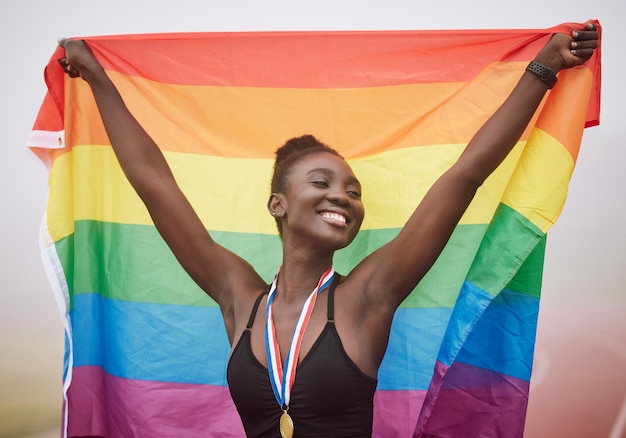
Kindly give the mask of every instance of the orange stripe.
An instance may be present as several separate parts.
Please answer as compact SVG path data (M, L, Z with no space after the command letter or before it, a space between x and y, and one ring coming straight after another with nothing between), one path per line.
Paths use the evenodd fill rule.
M593 74L588 68L581 66L576 68L560 72L557 86L553 88L546 103L545 108L541 113L536 126L554 137L569 153L576 162L582 138L593 81ZM571 129L575 127L580 129Z
M443 83L403 85L388 87L326 90L180 86L167 85L109 72L131 110L163 150L218 156L250 158L273 158L275 149L290 137L311 133L338 149L348 158L375 154L394 149L443 144L466 144L475 132L496 109L518 80L525 63L495 63L471 83ZM66 91L72 96L73 110L66 118L67 145L93 145L109 143L89 89L83 81L67 80Z

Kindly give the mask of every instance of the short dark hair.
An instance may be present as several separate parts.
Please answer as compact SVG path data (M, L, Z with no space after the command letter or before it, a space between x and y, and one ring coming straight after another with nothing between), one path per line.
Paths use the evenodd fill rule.
M334 149L325 144L312 135L308 134L302 136L289 139L285 144L276 150L275 154L276 156L271 184L271 193L283 193L287 190L289 172L293 166L307 156L318 153L329 153L343 159L343 157Z
M338 157L344 159L342 155L334 149L322 142L312 135L308 134L296 137L290 139L283 145L277 149L275 153L276 157L274 167L271 183L271 193L285 193L288 186L288 176L293 166L305 157L319 153L329 153ZM280 221L276 218L279 234L282 232Z

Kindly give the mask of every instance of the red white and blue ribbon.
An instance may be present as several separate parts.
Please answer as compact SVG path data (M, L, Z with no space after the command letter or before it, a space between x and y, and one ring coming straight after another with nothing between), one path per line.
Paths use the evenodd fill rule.
M291 391L295 378L297 364L301 342L315 304L317 296L330 285L334 275L334 269L331 267L323 273L317 285L307 299L302 309L293 333L292 339L284 366L281 367L282 361L278 342L276 336L272 310L272 304L275 294L280 268L274 279L269 291L266 310L266 324L265 337L269 376L273 391L278 402L282 409L286 411L290 402Z

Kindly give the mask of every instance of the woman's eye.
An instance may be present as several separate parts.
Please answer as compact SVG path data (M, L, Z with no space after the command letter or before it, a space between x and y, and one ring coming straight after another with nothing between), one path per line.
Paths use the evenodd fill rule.
M348 193L348 195L355 198L361 198L361 193L358 191L350 190L346 192Z
M316 180L318 181L313 181L312 184L316 186L321 187L327 188L328 187L328 183L326 181L322 181Z

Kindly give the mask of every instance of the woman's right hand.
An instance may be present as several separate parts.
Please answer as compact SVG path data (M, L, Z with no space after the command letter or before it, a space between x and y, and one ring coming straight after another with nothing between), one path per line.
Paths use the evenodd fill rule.
M80 77L87 81L95 74L103 73L104 69L95 57L86 42L82 40L73 40L63 38L59 40L58 44L65 49L66 57L57 60L65 72L72 78Z

